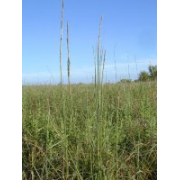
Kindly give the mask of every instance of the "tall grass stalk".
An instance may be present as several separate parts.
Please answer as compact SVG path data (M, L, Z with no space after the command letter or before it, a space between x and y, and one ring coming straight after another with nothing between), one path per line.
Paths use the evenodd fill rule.
M66 99L65 101L64 91L65 89L63 85L63 81L62 64L62 49L63 33L64 16L64 0L61 0L61 25L60 29L61 27L60 38L60 83L61 87L60 89L61 93L62 109L62 119L60 119L61 123L61 128L62 134L66 136L67 132L67 128L66 115ZM62 176L65 177L66 177L67 170L66 166L67 168L67 163L65 163L65 159L67 158L67 145L65 142L64 151L66 152L64 157L64 153L63 155L62 170Z
M101 30L103 18L103 16L102 14L99 25L99 30L97 48L97 56L95 70L95 88L96 108L96 116L97 134L97 165L99 170L98 173L98 178L100 178L101 179L103 175L102 172L103 174L102 166L103 168L102 157L102 147L103 149L102 135L103 129L102 114L103 103L102 98L102 91L103 75L105 63L106 51L104 54L103 52L103 48L101 51ZM102 68L102 64L103 62L103 66Z
M68 78L69 92L71 92L70 85L70 66L71 64L69 50L69 26L67 22L67 72Z
M64 0L60 1L62 2L61 5L61 25L60 29L61 27L60 38L60 83L62 86L63 81L62 68L62 47L63 33L63 27L64 13Z

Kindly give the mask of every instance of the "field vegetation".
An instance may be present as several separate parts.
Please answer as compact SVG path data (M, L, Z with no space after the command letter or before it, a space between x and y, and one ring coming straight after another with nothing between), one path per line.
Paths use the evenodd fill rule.
M64 85L62 74L62 49L63 12L62 10L61 20L60 59L60 85L50 85L22 86L22 94L22 176L23 180L153 180L157 179L157 83L156 79L157 75L157 68L150 66L149 71L145 76L140 74L139 81L135 82L125 79L117 83L104 83L103 77L106 55L106 50L101 49L101 34L102 16L100 22L98 40L94 61L95 67L94 82L91 84L72 84L71 81L69 30L69 25L67 22L67 67L68 83ZM62 0L62 9L64 5Z
M126 180L133 179L156 179L156 170L157 166L156 159L157 154L156 141L157 117L156 82L133 82L129 83L104 84L100 91L101 95L100 100L98 95L97 87L93 84L86 85L82 84L78 85L71 85L71 91L70 93L68 85L58 86L49 85L43 86L23 86L22 114L23 116L22 122L23 136L23 179L99 179L105 179L109 180L118 179Z

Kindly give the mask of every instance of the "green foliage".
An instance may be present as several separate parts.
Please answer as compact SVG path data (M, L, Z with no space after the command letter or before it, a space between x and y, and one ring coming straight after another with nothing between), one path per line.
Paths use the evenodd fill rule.
M157 153L156 146L157 145L156 138L157 125L156 121L157 115L156 82L144 83L136 83L104 84L102 88L103 93L101 97L101 108L99 122L101 126L99 127L97 123L97 98L94 85L71 85L71 93L69 95L68 86L30 86L23 87L22 111L22 168L23 180L36 179L90 179L94 180L109 179L113 180L124 179L137 179L142 180L151 178L156 170L156 157ZM60 95L63 91L63 96Z
M126 83L132 82L132 80L130 79L121 79L121 81L119 82Z
M157 78L157 65L153 66L151 65L147 68L149 69L150 79L152 80L156 80Z
M138 80L141 81L148 81L149 79L149 75L146 71L142 71L139 75L139 76Z
M157 80L157 65L153 66L151 64L148 68L149 72L144 71L140 72L138 79L140 81L156 80Z

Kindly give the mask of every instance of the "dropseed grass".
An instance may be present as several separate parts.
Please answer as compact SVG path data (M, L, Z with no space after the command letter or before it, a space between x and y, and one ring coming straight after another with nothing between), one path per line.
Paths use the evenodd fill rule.
M157 121L157 101L156 97L157 87L156 82L148 82L140 83L138 82L106 84L103 81L106 53L101 47L101 31L103 16L101 16L99 27L98 41L94 61L95 67L94 84L86 84L72 85L70 79L70 72L69 37L69 26L67 22L67 67L68 85L63 84L62 69L62 51L63 21L64 1L62 1L61 22L60 53L60 86L53 85L31 86L23 86L22 113L22 176L23 180L84 180L128 180L132 179L145 180L155 180L157 171L157 146L156 137Z

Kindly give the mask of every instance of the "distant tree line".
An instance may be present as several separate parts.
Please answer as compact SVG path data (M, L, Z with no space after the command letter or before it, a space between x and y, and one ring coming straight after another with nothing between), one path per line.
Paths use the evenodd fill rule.
M146 81L153 80L157 80L157 65L152 66L154 65L150 65L148 68L149 72L144 71L140 72L138 79L138 81Z
M137 80L134 80L134 82L143 81L152 81L157 80L157 65L150 65L148 68L148 72L144 71L142 71L140 72ZM131 79L122 79L118 82L120 83L124 83L133 82L133 80Z

